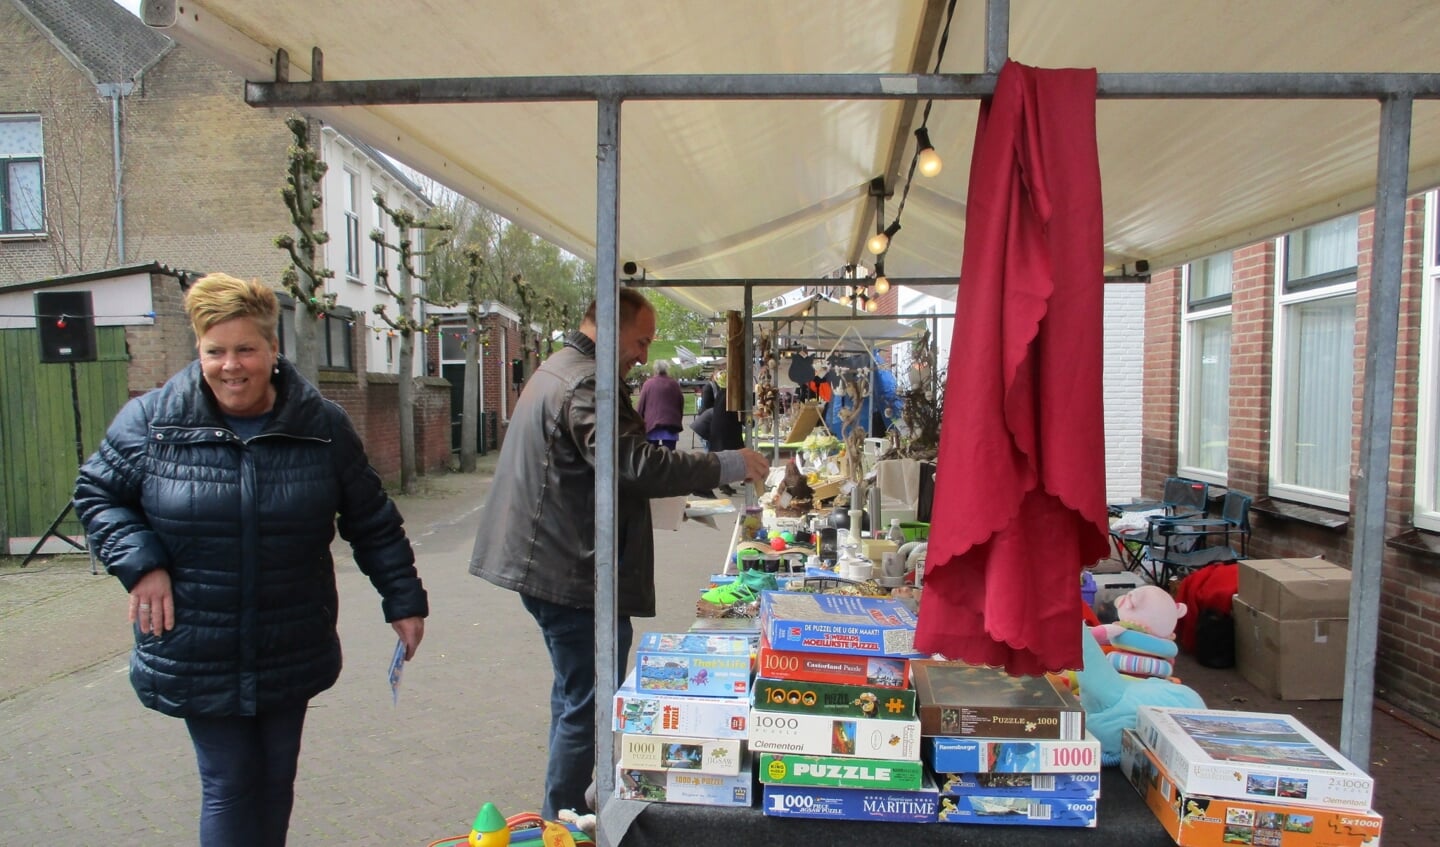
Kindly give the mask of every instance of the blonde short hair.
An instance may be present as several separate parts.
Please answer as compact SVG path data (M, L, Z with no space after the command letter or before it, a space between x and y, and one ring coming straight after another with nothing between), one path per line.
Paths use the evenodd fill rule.
M270 341L278 341L277 329L279 317L279 304L273 289L257 280L247 281L221 273L212 273L193 282L185 294L185 308L197 340L218 324L237 318L250 318L263 335Z

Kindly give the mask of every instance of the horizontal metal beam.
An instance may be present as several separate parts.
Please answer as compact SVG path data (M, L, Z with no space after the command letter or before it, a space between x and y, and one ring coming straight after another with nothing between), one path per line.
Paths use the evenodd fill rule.
M309 82L246 82L245 101L253 106L306 108L332 106L411 105L458 103L624 100L901 99L980 99L993 94L997 74L677 74L673 75L592 75L423 78ZM1377 99L1399 96L1427 99L1440 98L1440 73L1100 73L1096 90L1101 99Z
M626 286L639 288L690 287L717 287L734 288L747 286L758 287L786 287L791 288L808 287L819 288L830 287L834 288L873 284L873 278L789 278L652 279L630 279L623 282ZM912 287L947 286L958 286L959 277L919 277L905 278L890 276L891 286L901 285Z
M907 322L937 318L954 318L956 313L934 313L926 312L903 314L885 314L863 312L853 315L825 315L753 316L752 319L756 322L783 323L787 322L816 323L822 324L833 323L843 323L853 321L874 321L881 320Z

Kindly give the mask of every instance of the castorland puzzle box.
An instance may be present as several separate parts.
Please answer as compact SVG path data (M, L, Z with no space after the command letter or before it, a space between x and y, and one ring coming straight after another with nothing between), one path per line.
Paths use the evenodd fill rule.
M1379 847L1383 820L1377 813L1334 809L1254 799L1221 798L1182 792L1154 753L1145 747L1135 732L1127 729L1122 736L1121 769L1179 847L1224 847L1238 844L1271 847Z
M904 658L776 650L762 639L757 659L757 676L772 679L800 680L845 685L860 685L907 690L909 683L909 660Z
M1243 799L1264 799L1349 809L1364 812L1371 810L1374 780L1290 715L1209 710L1193 710L1142 706L1138 711L1135 730L1143 743L1154 753L1183 793Z
M929 739L932 766L935 771L945 773L1099 773L1101 766L1100 743L1088 734L1084 740L1076 741L1055 740L999 740L938 736Z
M753 684L752 701L755 707L769 711L788 712L843 718L873 718L897 720L914 720L916 716L916 696L913 690L864 686L836 685L798 680L788 680L757 678Z
M750 717L749 749L758 752L774 752L813 755L841 755L887 759L919 760L920 738L918 721L902 721L871 719L844 719L752 709Z
M751 668L751 653L754 642L750 636L685 633L675 634L648 632L643 634L637 649L637 686L640 691L660 691L698 696L731 697L748 693Z
M860 820L917 823L931 823L937 820L938 803L934 785L929 780L922 790L898 790L797 786L774 784L763 785L762 808L766 816L844 820Z
M743 695L729 698L690 696L649 691L639 691L634 687L637 671L632 670L624 685L615 693L613 729L623 733L663 736L687 736L744 740L747 734L749 698Z
M831 756L812 756L767 753L758 755L760 782L769 784L824 786L855 788L877 788L901 790L915 790L924 786L924 766L919 760L894 760Z
M772 648L779 650L907 657L919 656L913 644L916 621L914 612L903 601L881 597L783 592L763 592L760 604L761 631Z
M1003 669L932 660L912 660L911 671L923 735L1078 740L1084 738L1084 713L1076 697L1064 687L1045 676L1012 676Z
M652 771L617 767L616 782L616 796L621 799L701 805L750 807L754 798L752 775L747 762L736 775L720 775L683 771Z

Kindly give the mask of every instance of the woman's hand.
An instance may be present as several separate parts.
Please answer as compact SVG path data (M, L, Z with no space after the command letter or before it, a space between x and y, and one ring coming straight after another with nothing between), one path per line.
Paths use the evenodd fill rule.
M175 619L171 579L165 568L157 568L144 574L130 592L129 599L128 620L133 624L138 623L141 633L159 636L165 632L174 629Z
M405 660L408 661L413 658L424 635L424 617L415 616L397 620L392 622L392 626L401 640L405 645Z

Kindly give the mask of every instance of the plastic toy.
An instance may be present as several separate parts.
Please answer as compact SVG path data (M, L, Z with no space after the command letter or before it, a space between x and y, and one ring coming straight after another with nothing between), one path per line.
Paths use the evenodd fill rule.
M508 823L492 802L486 802L477 814L469 838L470 847L508 847L511 840L511 834Z
M1187 686L1161 679L1126 677L1113 667L1097 640L1082 623L1083 668L1074 674L1079 686L1079 698L1086 713L1086 729L1101 743L1102 765L1113 766L1120 762L1122 730L1135 727L1137 709L1142 705L1205 708L1204 701L1199 694Z
M1120 596L1115 604L1119 620L1115 623L1091 627L1091 633L1100 644L1107 647L1110 663L1120 672L1137 676L1169 677L1173 670L1173 661L1178 651L1175 639L1176 622L1187 613L1185 603L1178 603L1163 589L1153 585L1138 587Z
M585 816L588 821L571 814L573 822L563 823L545 820L535 813L523 813L504 818L493 803L485 802L477 815L468 836L454 836L431 842L427 847L509 847L513 845L534 845L538 847L570 847L593 844L595 839L582 827L588 822L593 830L593 816Z

